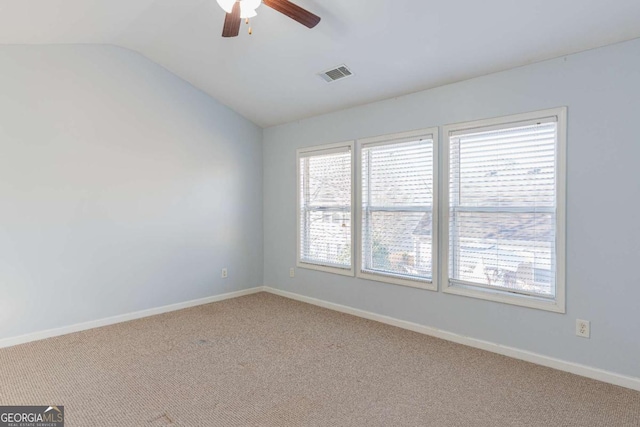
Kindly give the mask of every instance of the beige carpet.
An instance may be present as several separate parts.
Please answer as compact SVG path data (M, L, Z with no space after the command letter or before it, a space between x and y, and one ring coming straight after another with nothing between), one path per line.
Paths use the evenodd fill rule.
M0 350L0 404L64 405L68 426L480 426L640 426L640 393L414 333L267 294L259 294Z

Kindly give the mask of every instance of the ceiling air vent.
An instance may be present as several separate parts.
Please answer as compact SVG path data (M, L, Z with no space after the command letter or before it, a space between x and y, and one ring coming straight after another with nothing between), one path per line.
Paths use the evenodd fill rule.
M348 77L352 76L353 74L349 68L345 65L341 65L337 67L320 73L319 72L320 77L328 83Z

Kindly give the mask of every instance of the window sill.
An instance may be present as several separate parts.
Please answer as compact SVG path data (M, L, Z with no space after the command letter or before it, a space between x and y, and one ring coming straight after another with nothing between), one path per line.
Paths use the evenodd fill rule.
M531 296L512 293L504 291L480 288L456 284L447 283L443 288L444 293L464 296L491 301L553 312L565 314L566 310L564 302L559 295L553 300Z
M345 276L354 277L354 272L353 268L350 269L346 268L342 268L329 266L318 264L308 263L301 261L297 261L297 267L311 270L315 270L330 273L341 275Z
M426 281L414 280L410 278L406 278L401 276L378 274L359 271L357 274L357 278L380 282L409 287L427 290L438 291L437 284L432 281L430 282Z

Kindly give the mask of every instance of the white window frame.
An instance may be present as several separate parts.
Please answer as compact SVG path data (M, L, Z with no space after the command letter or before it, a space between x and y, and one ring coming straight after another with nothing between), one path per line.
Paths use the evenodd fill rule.
M449 125L443 127L443 155L441 179L442 187L442 211L443 217L441 223L443 236L440 255L440 261L442 288L444 293L459 295L510 304L560 313L566 313L566 299L565 279L566 257L566 161L567 139L567 107L561 107L528 113ZM453 132L467 131L476 128L483 128L492 127L501 128L526 122L534 122L554 117L557 122L556 187L556 291L555 299L550 299L506 291L450 283L449 272L449 208L450 139Z
M296 150L296 218L296 263L297 267L354 277L355 272L355 239L357 221L355 219L356 214L355 209L355 156L355 141L347 141L349 142L336 143L310 147L301 148ZM347 148L351 155L351 254L351 268L343 268L320 264L305 262L301 259L301 204L300 191L301 181L300 160L302 156L315 153L320 154Z
M356 233L357 239L356 274L357 278L435 291L438 291L437 279L439 275L438 255L439 237L438 219L439 215L439 175L438 171L439 165L439 154L438 150L439 142L439 133L437 127L429 128L362 139L358 140L355 154L356 160L356 178L354 182L354 187L356 195ZM415 279L408 276L367 272L362 271L363 244L362 203L363 192L362 183L362 148L366 146L399 143L414 141L418 138L428 138L433 140L433 169L432 232L432 281Z

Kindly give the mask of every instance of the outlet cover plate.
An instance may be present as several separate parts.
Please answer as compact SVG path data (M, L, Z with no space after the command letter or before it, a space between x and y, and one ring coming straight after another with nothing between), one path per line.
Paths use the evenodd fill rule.
M577 319L576 322L576 335L580 337L586 338L590 338L590 322L586 320Z

